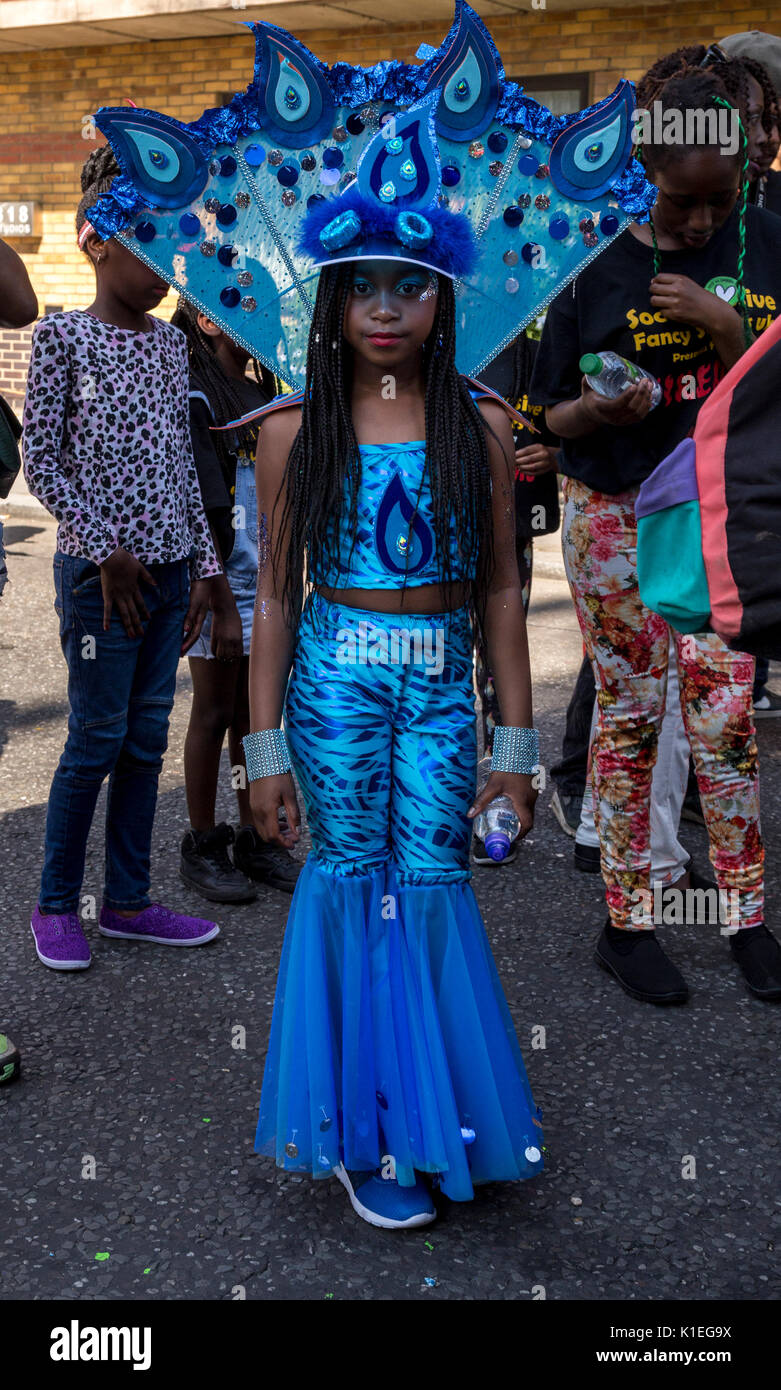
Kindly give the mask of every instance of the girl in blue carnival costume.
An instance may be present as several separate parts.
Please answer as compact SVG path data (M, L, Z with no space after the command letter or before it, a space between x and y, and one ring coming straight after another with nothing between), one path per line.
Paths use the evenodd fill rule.
M296 888L285 937L255 1145L286 1169L340 1177L357 1212L373 1224L391 1227L423 1225L436 1215L423 1175L434 1176L452 1200L470 1200L474 1183L530 1177L541 1170L541 1133L517 1042L469 880L470 817L502 792L511 797L525 834L532 826L536 751L525 622L515 553L513 438L508 417L496 400L479 400L456 370L453 269L465 269L473 254L468 225L450 215L464 241L448 274L434 244L410 263L404 244L390 239L372 255L323 269L310 334L306 391L262 421L258 449L258 512L267 522L250 659L251 734L246 741L254 821L263 838L290 846L298 837L300 820L291 762L303 792L314 847ZM472 667L473 627L489 658L507 727L497 731L492 775L475 806L475 718ZM305 564L312 588L299 618ZM283 806L290 829L278 829Z
M512 798L524 834L532 824L538 758L513 510L515 451L509 418L523 418L461 372L480 370L635 216L644 216L654 197L631 153L631 86L572 118L555 118L507 80L496 46L476 14L458 0L453 25L439 49L419 49L417 66L394 59L367 69L325 65L283 29L258 23L255 73L247 92L186 126L156 112L110 109L95 117L123 163L124 181L90 213L93 225L116 230L210 319L299 390L225 427L261 418L257 475L260 571L250 658L251 734L244 739L255 826L269 842L290 847L300 834L293 768L304 797L313 846L294 893L284 942L255 1145L286 1170L340 1178L360 1216L384 1227L417 1226L434 1219L431 1181L453 1200L471 1200L475 1183L531 1177L542 1169L542 1137L516 1037L469 880L470 820L501 792ZM476 646L481 669L492 671L504 723L494 732L491 776L473 806L476 755L473 655Z

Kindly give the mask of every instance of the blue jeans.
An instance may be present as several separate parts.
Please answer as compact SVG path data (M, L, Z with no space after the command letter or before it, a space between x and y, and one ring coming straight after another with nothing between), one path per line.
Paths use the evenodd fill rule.
M103 629L103 600L99 568L89 560L56 553L54 559L55 607L59 617L61 644L68 667L69 720L67 741L52 783L47 814L44 863L39 902L45 911L77 913L84 871L87 840L101 784L108 775L104 902L114 909L142 909L149 905L151 839L159 775L165 750L190 583L188 560L147 565L159 587L140 586L149 612L142 638L128 638L115 607L107 633Z

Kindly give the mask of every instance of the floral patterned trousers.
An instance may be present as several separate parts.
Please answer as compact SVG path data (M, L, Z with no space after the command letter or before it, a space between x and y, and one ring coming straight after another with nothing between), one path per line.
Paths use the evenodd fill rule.
M614 927L630 929L638 925L631 912L650 883L650 797L658 734L665 706L670 629L663 619L644 606L639 594L636 558L637 526L634 509L636 489L610 496L573 479L566 479L562 535L564 563L588 653L597 677L598 723L592 747L592 778L608 909ZM682 714L692 752L710 844L710 855L719 889L736 891L740 927L750 927L763 921L763 848L759 819L759 782L752 699L754 658L730 650L716 634L683 635L674 632Z

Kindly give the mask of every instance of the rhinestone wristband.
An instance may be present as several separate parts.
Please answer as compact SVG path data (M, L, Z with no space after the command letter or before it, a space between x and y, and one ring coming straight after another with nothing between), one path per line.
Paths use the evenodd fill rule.
M530 775L539 768L539 735L536 729L510 727L498 725L494 731L491 771L502 771Z
M245 756L248 780L252 781L263 777L283 774L289 771L292 767L285 732L279 728L250 733L242 739Z

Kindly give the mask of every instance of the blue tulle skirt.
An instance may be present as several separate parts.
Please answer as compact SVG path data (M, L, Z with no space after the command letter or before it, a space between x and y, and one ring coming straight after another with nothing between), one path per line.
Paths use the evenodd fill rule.
M402 882L392 861L369 873L333 874L310 855L295 888L283 945L255 1146L284 1169L326 1178L340 1162L349 1170L375 1171L392 1154L400 1184L412 1185L415 1171L438 1175L443 1192L454 1201L470 1200L474 1184L530 1178L542 1170L542 1134L515 1032L470 882L464 881L424 884Z

